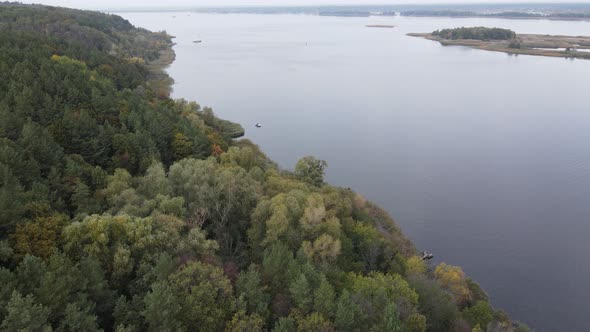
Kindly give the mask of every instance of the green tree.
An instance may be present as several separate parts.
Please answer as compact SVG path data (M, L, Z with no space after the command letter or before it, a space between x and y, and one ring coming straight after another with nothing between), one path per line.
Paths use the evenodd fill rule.
M10 168L2 163L0 163L0 230L7 233L9 229L13 228L16 223L22 219L23 215L25 202L24 191L21 185L16 178Z
M327 318L331 318L334 314L335 304L335 294L334 290L332 286L325 277L322 277L319 286L314 293L314 310L322 315Z
M344 289L338 300L336 304L335 322L337 329L344 331L361 331L364 325L363 323L365 319L364 315L361 308L354 300L347 289Z
M256 332L264 330L264 321L262 317L256 314L251 315L247 315L242 311L238 311L233 317L231 321L228 322L225 331L232 332Z
M406 272L408 275L417 274L425 274L427 270L426 265L422 259L420 259L422 258L417 256L413 256L409 258L408 258L406 262Z
M272 332L296 332L297 328L296 323L294 319L290 317L280 317L275 324L272 330Z
M238 277L236 284L236 293L238 297L243 297L247 304L247 313L257 314L261 317L266 318L268 315L268 308L270 301L270 297L266 291L266 287L262 286L260 275L255 265L250 265L247 271L242 271Z
M78 331L96 331L94 332L102 331L102 329L99 329L97 322L97 318L92 311L92 307L87 305L84 307L77 303L69 303L65 309L65 315L63 319L60 323L58 331L64 331L62 332L71 331L73 332Z
M14 291L8 304L6 309L7 313L5 318L0 326L3 331L51 331L51 327L48 323L49 310L41 305L35 303L34 297L30 295L23 297L19 292Z
M308 313L311 311L313 302L313 295L311 287L305 275L303 273L290 285L289 290L296 306L304 313Z
M270 286L271 293L275 294L283 290L285 281L290 281L288 275L289 270L292 265L295 264L294 258L292 253L287 246L280 242L277 242L264 251L262 262L262 273L263 281Z
M426 316L416 313L413 314L409 315L404 324L404 331L409 332L424 332L426 331L427 323Z
M324 173L327 166L327 161L319 160L312 156L308 156L299 160L296 165L294 173L297 178L314 186L322 186L324 183Z
M463 317L473 326L478 325L485 329L489 323L493 320L493 311L491 307L488 302L484 301L478 301L474 306L468 307L463 310Z
M452 324L459 315L459 313L452 296L440 288L436 282L422 277L414 277L410 279L410 281L413 288L419 296L419 311L425 315L428 323L427 330L432 332L449 330L452 326Z
M80 214L84 213L89 214L95 213L99 211L100 207L96 201L92 196L91 190L86 184L82 182L78 182L75 187L72 196L71 195L72 204L76 209L76 214Z
M37 161L40 166L43 175L47 175L51 167L60 163L63 157L63 150L61 146L57 144L47 130L36 123L28 121L23 127L21 137L19 143L23 148L27 156Z
M153 284L151 289L145 296L143 300L144 302L145 308L142 314L147 324L150 331L179 331L184 329L179 319L180 318L181 306L174 292L167 282L158 282Z
M169 277L170 286L179 300L181 308L179 318L180 322L189 330L205 330L209 331L223 329L226 320L233 314L235 300L232 294L233 292L231 284L221 269L210 265L199 262L190 262L182 267L176 272Z
M172 149L175 160L179 160L193 155L194 151L194 147L193 143L185 134L181 133L176 133L173 140L172 145Z
M331 322L323 317L321 314L314 312L307 316L302 319L299 323L297 329L298 332L319 332L317 331L326 332L336 331L335 330Z
M13 292L17 286L17 279L15 274L8 269L0 266L0 320L3 320L7 313L6 311Z
M397 310L397 306L392 302L387 305L384 312L383 316L383 320L381 324L381 331L402 332L402 323L399 317L399 314Z
M138 193L139 193L150 199L156 198L159 194L160 195L168 196L172 194L172 189L168 181L166 172L161 162L154 162L147 170L145 175L140 179L138 188L137 189Z

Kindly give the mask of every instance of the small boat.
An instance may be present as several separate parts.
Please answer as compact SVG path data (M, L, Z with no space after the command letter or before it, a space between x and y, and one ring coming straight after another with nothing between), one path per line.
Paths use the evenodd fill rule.
M261 128L262 126L260 123L256 123L255 126L257 128Z
M433 254L429 253L425 251L423 251L422 254L421 259L424 260L429 260L433 258L434 257Z
M194 40L193 43L202 43L202 40Z

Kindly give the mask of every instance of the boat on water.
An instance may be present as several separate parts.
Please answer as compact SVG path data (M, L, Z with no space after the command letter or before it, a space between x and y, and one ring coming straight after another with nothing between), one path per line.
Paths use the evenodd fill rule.
M423 251L421 256L422 260L429 260L433 258L434 256L433 254L426 251Z

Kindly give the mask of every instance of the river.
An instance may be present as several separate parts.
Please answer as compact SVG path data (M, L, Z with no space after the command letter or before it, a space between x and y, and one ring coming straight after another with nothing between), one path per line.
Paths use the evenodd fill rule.
M328 162L327 180L332 184L351 188L387 209L418 248L434 253L437 261L460 266L488 292L493 304L539 331L589 331L590 266L588 256L590 245L590 61L511 55L459 47L444 47L433 41L405 36L409 32L428 32L442 28L483 25L512 29L519 33L590 35L590 22L467 18L413 18L391 17L346 18L303 15L201 14L184 12L146 13L120 13L134 24L152 30L165 30L175 36L177 58L168 71L175 81L173 97L199 101L204 106L211 106L220 117L244 124L248 136L283 168L292 168L298 158L311 154ZM394 24L394 29L364 27L368 24Z

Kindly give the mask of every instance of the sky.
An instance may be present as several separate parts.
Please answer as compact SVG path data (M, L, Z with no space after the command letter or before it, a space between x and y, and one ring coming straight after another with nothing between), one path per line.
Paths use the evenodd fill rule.
M39 3L48 5L90 9L146 7L208 7L231 6L279 6L296 5L300 6L309 5L347 5L370 4L388 4L392 5L401 4L422 4L465 3L508 3L512 2L523 3L527 2L542 3L558 3L562 0L454 0L377 0L373 1L359 0L36 0L30 1L22 0L19 2L28 3ZM568 3L588 3L590 0L567 0Z

